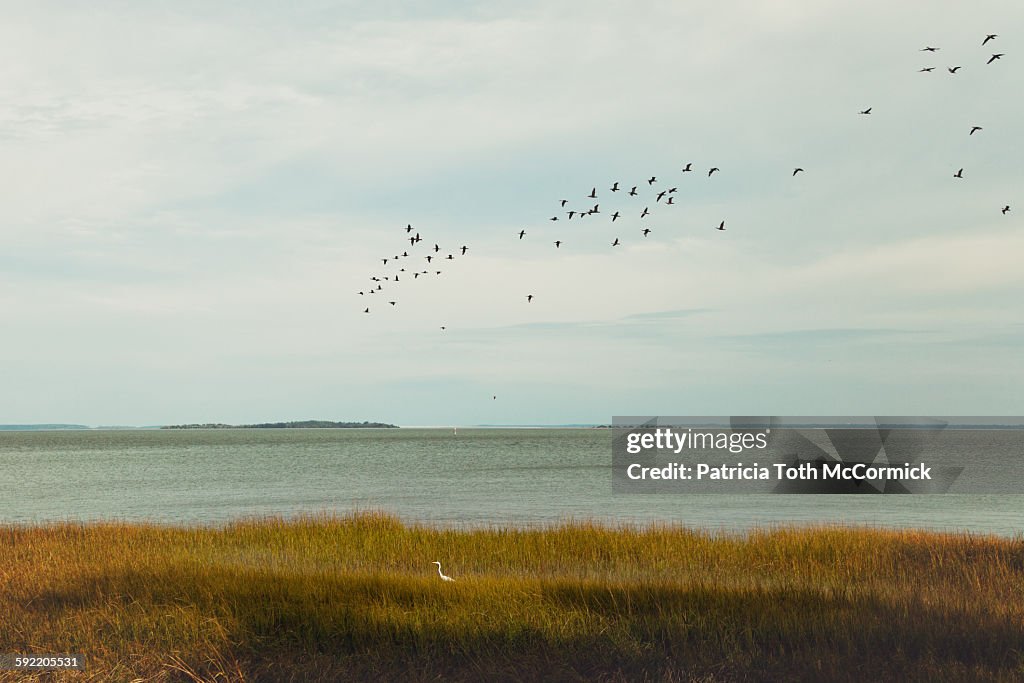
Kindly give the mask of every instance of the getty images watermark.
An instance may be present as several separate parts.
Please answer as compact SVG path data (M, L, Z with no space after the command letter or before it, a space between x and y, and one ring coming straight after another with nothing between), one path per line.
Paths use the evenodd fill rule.
M646 417L614 417L613 466L613 490L619 493L1017 493L1024 474L1024 418L942 417Z

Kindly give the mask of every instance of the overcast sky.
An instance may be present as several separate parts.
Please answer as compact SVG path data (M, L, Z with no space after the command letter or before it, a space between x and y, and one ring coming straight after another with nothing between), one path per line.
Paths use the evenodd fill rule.
M1004 415L1024 413L1024 164L1024 5L1005 2L763 0L635 2L109 2L37 2L5 7L0 35L0 318L4 361L0 423L148 424L306 419L381 420L405 425L610 422L613 415ZM435 269L422 258L436 243L459 257ZM564 211L596 204L602 213L569 221ZM406 267L381 293L357 294ZM655 191L677 187L672 207L655 200ZM411 223L424 240L410 250L404 228ZM608 192L614 181L639 196Z

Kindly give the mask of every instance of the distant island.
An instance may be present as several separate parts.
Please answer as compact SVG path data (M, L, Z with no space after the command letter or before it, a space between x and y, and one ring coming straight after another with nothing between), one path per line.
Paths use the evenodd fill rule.
M312 428L398 428L397 425L378 422L341 422L318 420L250 424L244 425L233 425L217 423L170 425L162 426L161 429L280 429L299 428L303 429Z

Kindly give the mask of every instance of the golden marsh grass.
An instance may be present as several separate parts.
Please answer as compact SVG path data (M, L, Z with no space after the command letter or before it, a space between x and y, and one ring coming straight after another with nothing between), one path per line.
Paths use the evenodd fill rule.
M788 680L1024 681L1024 540L911 531L836 528L763 530L741 535L713 535L675 526L614 528L582 523L539 529L443 529L407 525L380 513L347 516L248 520L215 527L180 527L119 523L60 524L0 527L0 652L84 653L87 671L38 674L37 679L80 681L602 680L735 681ZM441 582L431 561L439 560L455 583ZM0 673L0 680L25 680L24 674Z

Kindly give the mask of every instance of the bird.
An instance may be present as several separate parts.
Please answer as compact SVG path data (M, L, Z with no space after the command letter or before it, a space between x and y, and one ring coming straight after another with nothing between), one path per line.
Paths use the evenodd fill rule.
M947 71L951 74L956 74L956 72L962 67L960 66L957 66L953 67L949 67Z
M642 218L646 217L649 213L649 212L647 207L646 206L641 215L641 219Z
M382 258L383 264L386 265L388 260L387 258Z
M726 230L725 229L724 225L725 223L724 219L716 229L722 231Z
M446 326L440 326L441 331L442 330L446 330Z
M872 108L873 107L869 107L865 110L858 112L862 115L867 115L871 114Z
M620 243L618 238L615 238L614 243L613 241L612 246L618 246Z
M395 306L397 302L395 301L389 301L388 303L393 306Z
M467 251L468 247L464 245L462 246L461 247L461 255L465 255Z
M669 189L668 192L670 194L677 192L678 188L677 187L673 187Z
M987 34L984 40L983 41L982 46L984 46L988 42L998 37L998 34Z
M683 167L682 172L691 172L692 170L692 162L688 162L684 168Z
M594 187L589 195L586 195L590 198L596 198L596 187Z
M616 211L612 216L612 222L613 222L620 216L619 212Z
M425 256L425 259L430 263L433 257L433 255L429 255L429 254Z
M651 231L651 229L647 228L645 228L642 232L645 238Z
M553 221L557 221L558 219L558 217L556 216L552 217L549 220Z
M1011 206L1007 205L1001 209L1001 213L1004 215L1006 214L1010 211L1010 207Z
M804 172L804 169L800 167L796 167L798 168L795 168L792 174L792 176L794 176L798 173L800 172Z
M637 194L637 187L635 186L633 186L629 193L630 196L636 196Z
M556 248L560 248L560 244L563 242L560 240L556 240L554 243L556 247Z
M406 230L407 233L409 233L412 231L412 227L411 224L408 224Z
M674 199L673 197L669 197L666 203L668 205L674 205Z
M496 395L492 395L492 400L496 400Z
M440 248L438 244L435 244L434 247L434 252L436 253L440 251Z
M525 234L525 230L521 230L519 233L519 237L520 241L524 236Z
M368 313L370 312L369 308L365 308L367 309L364 309L364 313Z
M649 185L652 185L655 181L656 183L656 176L653 176L647 181Z
M560 206L563 207L565 206L568 200L566 199L561 199L560 202Z
M710 176L715 172L721 170L717 167L712 167L709 171L708 173L708 177L712 177Z
M531 302L534 297L534 295L530 294L526 296L528 303Z
M437 561L434 561L433 564L436 564L438 568L438 572L440 577L443 581L450 582L454 582L453 578L446 575L441 571L441 563Z
M416 242L416 238L414 237L409 237L408 240L409 238L410 245L414 245Z
M973 135L974 133L984 129L980 126L973 126L970 131L968 135Z
M568 218L570 221L576 213L576 211L572 210L571 210L567 212Z
M953 176L953 177L958 178L963 178L962 174L964 169L960 168Z
M452 254L448 254L446 258L448 260L454 260L454 256Z
M934 52L940 49L941 48L927 46L918 51L925 51Z
M659 193L658 194L656 198L656 202L660 202L661 199L666 195L667 191L664 190Z
M619 191L618 182L615 182L611 188L610 187L610 191L615 192Z
M933 71L935 67L927 67L919 70L919 72L929 72Z
M990 58L986 63L986 64L990 64L994 61L1000 59L1004 56L1004 53L996 53L998 54L993 54Z

